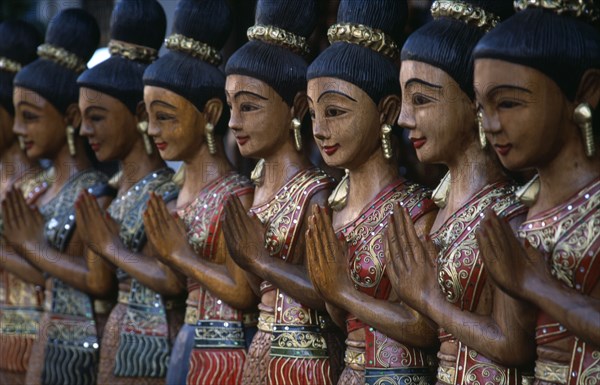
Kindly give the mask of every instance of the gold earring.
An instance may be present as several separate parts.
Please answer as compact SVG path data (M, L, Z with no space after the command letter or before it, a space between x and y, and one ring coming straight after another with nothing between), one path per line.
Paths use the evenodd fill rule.
M476 118L478 127L479 139L481 149L485 149L487 146L487 140L486 135L484 131L483 124L483 113L481 110L477 112L477 114Z
M75 129L72 125L68 125L66 128L67 143L68 145L69 153L72 157L76 155L75 136Z
M142 121L137 124L137 128L139 132L142 136L144 143L145 150L148 155L152 155L153 151L152 145L149 137L147 133L149 125L147 121Z
M205 129L205 133L207 141L209 152L212 155L216 154L217 150L216 147L216 143L214 135L214 125L211 123L206 123Z
M301 127L301 121L297 118L293 118L292 121L292 126L294 134L295 147L297 151L301 151L302 150L302 146Z
M381 133L382 147L385 159L389 160L393 157L391 138L392 127L388 124L384 124L381 128Z
M17 136L18 140L19 148L24 151L26 147L25 146L25 141L24 137L23 137L19 135L18 138Z
M592 117L592 109L588 103L580 103L575 109L574 114L574 118L575 122L580 128L584 141L585 150L586 156L591 157L595 155L595 146L593 134Z

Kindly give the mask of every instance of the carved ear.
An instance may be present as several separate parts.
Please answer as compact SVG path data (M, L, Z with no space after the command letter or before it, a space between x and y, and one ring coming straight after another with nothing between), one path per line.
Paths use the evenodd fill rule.
M140 101L137 105L135 115L137 123L145 121L148 122L149 118L145 105L144 101Z
M301 91L297 93L294 99L293 105L291 109L292 118L298 118L301 122L308 111L308 100L306 92Z
M214 127L218 123L223 111L223 101L217 98L212 98L206 102L205 106L203 111L206 117L206 123L211 123Z
M70 125L77 129L78 128L79 128L82 122L82 118L81 113L79 107L77 103L73 103L68 106L66 111L64 115L65 116L64 120L65 120L66 125Z
M577 103L586 102L593 108L591 109L596 109L600 101L600 69L588 69L584 74L582 78L577 92L576 99Z
M401 100L399 96L395 95L388 95L380 100L378 107L380 114L380 124L388 124L392 126L396 124L399 115L401 110Z

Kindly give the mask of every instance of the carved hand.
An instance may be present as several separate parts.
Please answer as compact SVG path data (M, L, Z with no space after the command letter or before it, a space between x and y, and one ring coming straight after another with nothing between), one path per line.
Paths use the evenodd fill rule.
M19 251L21 246L26 244L41 245L46 243L44 235L44 219L36 207L32 208L27 204L20 190L11 189L7 194L2 204L4 223L4 237L8 243Z
M309 227L306 233L306 254L308 270L310 278L317 292L327 301L338 303L341 294L346 290L354 290L347 272L347 263L345 262L347 253L347 246L345 241L338 239L333 228L331 217L325 210L317 205L314 205L312 211L308 224Z
M75 204L76 212L76 220L83 239L88 247L96 253L102 255L109 255L115 252L116 245L120 244L119 231L119 225L111 218L109 214L100 207L95 197L90 194L86 191L82 191Z
M402 206L396 205L393 215L388 220L389 227L386 232L386 270L394 291L401 300L418 309L422 309L433 300L443 300L443 295L438 286L435 262L437 255L437 250L430 239L422 241L417 234L415 227L409 214Z

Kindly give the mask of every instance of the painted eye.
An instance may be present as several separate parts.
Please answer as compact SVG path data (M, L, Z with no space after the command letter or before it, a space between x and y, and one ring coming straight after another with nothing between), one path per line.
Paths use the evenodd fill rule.
M522 104L514 101L506 100L498 103L498 107L504 109L510 109L518 106Z
M422 95L416 94L412 97L413 106L414 105L418 106L430 103L430 100Z
M346 112L340 109L332 107L330 107L326 109L326 117L338 117L344 115Z
M22 116L24 120L29 121L37 120L39 117L39 116L31 112L27 111L23 111Z

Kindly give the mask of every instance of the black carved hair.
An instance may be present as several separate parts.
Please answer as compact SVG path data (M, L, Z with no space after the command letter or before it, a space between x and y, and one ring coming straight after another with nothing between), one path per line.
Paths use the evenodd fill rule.
M457 19L444 16L430 22L418 29L409 36L402 49L401 60L412 60L426 63L441 69L454 79L469 98L474 99L473 76L474 67L472 53L477 43L486 34L484 29ZM514 13L512 0L462 0L461 2L481 9L498 17L503 21Z
M39 58L22 69L15 78L14 85L31 90L39 94L55 106L60 113L65 113L69 105L78 102L77 72L54 61L43 58ZM51 20L47 30L45 42L52 45L62 48L75 55L81 60L85 62L89 61L99 43L100 33L96 20L88 13L81 9L67 9L62 11Z
M382 98L388 95L400 95L400 88L398 78L398 68L390 58L369 48L346 42L335 42L321 53L309 67L307 75L308 80L320 77L329 77L338 78L356 85L368 94L375 103L379 103ZM360 24L383 31L397 43L400 41L407 16L408 8L406 0L342 0L339 5L337 23L353 23Z
M235 74L247 76L258 79L266 83L276 91L288 105L292 106L297 93L306 91L306 78L307 62L302 56L283 47L257 40L253 40L245 44L232 55L228 62L225 70L227 75ZM274 26L299 36L308 38L314 29L316 21L316 0L259 0L257 4L255 22L257 24Z
M174 92L190 101L199 111L203 111L206 102L216 97L225 103L224 87L225 83L225 77L222 71L216 66L184 52L172 50L146 68L143 79L145 85L160 87ZM182 35L208 45L218 50L222 48L231 32L232 24L232 18L231 11L225 0L180 0L176 9L173 33ZM219 122L215 128L215 132L221 135L225 132L229 118L227 109L225 108Z
M111 39L159 50L164 40L166 29L166 17L162 6L155 0L120 0L115 6L111 19ZM143 101L143 74L149 63L147 60L131 60L117 54L105 61L82 73L78 79L78 84L82 87L90 88L109 95L119 100L128 107L131 112L135 114L138 103Z
M0 58L4 58L24 66L28 64L37 58L36 53L37 46L41 45L42 37L35 27L23 21L6 21L0 24ZM12 115L14 115L14 108L12 103L13 87L13 82L16 72L7 71L0 68L0 105L4 108Z

